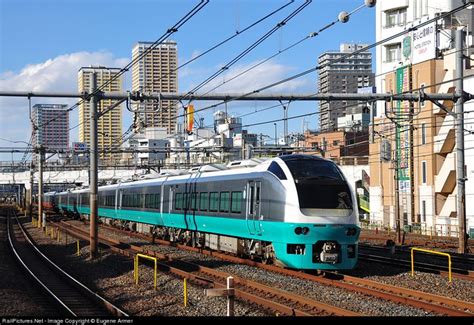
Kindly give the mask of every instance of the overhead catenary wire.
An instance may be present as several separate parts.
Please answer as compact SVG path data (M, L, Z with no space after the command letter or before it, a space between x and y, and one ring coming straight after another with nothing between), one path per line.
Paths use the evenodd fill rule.
M279 29L286 25L289 21L297 15L306 7L313 1L311 0L305 0L305 2L297 8L270 30L249 46L228 62L217 71L196 86L191 90L185 94L182 98L178 99L181 101L186 99L190 95L194 94L195 92L203 87L232 66L239 61L253 50L267 39L274 33Z
M426 25L435 21L443 19L469 6L469 2L464 4L438 16L421 23L418 25L407 29L379 41L363 47L353 52L348 53L329 61L325 64L314 67L294 75L246 93L220 102L206 107L195 110L195 113L217 107L232 101L234 101L252 94L258 93L306 75L321 69L329 65L340 62L350 57L369 50L377 46L379 46L387 42ZM179 115L177 116L170 119L176 119L185 115Z

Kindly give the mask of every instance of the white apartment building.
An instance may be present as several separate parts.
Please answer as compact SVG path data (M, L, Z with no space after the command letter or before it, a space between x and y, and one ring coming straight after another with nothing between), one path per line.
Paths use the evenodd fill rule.
M377 135L374 143L370 145L370 164L371 174L370 199L371 221L395 227L396 223L395 209L394 152L398 151L399 185L399 198L401 225L416 225L427 231L434 231L438 234L457 236L458 220L456 210L457 187L455 134L456 126L454 118L448 113L429 101L421 104L414 103L412 107L414 114L412 124L413 146L403 145L405 132L393 123L386 114L394 116L394 105L400 105L398 113L409 104L378 102L375 114L375 128ZM411 91L426 87L425 91L429 93L448 93L454 91L455 62L454 37L457 28L463 28L467 31L465 41L465 54L468 58L464 73L464 91L474 94L474 71L471 67L473 42L472 29L474 10L469 7L448 17L409 31L409 29L463 5L463 0L379 0L376 7L376 43L404 31L408 32L381 45L376 48L376 88L379 93ZM467 231L474 232L474 148L473 123L468 120L469 113L465 113L465 130L466 198ZM382 140L391 143L391 161L384 161L381 157ZM470 101L465 104L465 112L474 111L474 103ZM454 110L454 104L449 101L442 102L448 110ZM407 119L398 121L401 125L411 127Z

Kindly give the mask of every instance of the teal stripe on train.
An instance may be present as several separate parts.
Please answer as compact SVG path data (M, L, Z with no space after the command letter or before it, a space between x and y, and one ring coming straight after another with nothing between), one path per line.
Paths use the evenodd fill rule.
M248 221L244 219L237 219L189 214L185 216L181 214L155 213L149 211L119 210L104 208L100 208L98 214L102 217L114 218L162 226L173 227L202 232L213 233L272 242L278 259L289 267L308 269L350 269L354 267L358 257L347 259L347 245L357 244L360 230L355 224L343 225L321 225L264 221ZM312 263L312 245L320 240L330 240L337 241L341 246L343 256L342 263L335 264L317 263ZM305 245L305 255L287 254L287 244L296 244ZM295 227L305 227L311 229L307 235L296 235L294 231ZM358 229L356 236L346 236L346 230L351 227ZM78 212L82 214L89 214L89 208L77 207ZM71 210L72 206L60 206Z

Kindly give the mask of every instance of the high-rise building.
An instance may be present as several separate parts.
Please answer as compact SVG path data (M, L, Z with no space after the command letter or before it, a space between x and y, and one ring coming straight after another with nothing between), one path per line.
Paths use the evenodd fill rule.
M98 121L98 141L99 157L103 162L116 160L121 158L119 153L112 154L109 150L119 148L121 143L120 141L122 134L122 104L100 117ZM97 88L101 88L101 91L107 92L116 91L122 91L122 80L121 76L116 77L120 70L119 68L108 68L101 66L80 67L78 74L78 84L80 92L89 91L92 73L96 73L96 82ZM90 103L86 101L81 101L79 108L79 141L86 143L89 148L91 143L90 130ZM97 105L98 113L117 102L114 100L100 100Z
M370 215L371 221L395 228L398 223L403 228L418 228L425 234L458 236L458 224L456 203L457 193L456 154L456 121L453 115L454 103L446 99L441 107L429 101L408 103L408 101L378 102L374 124L375 136L369 147L370 157ZM458 28L464 28L467 32L464 44L473 44L472 24L474 19L473 9L467 9L417 28L418 25L446 13L463 4L462 0L398 0L384 0L377 3L376 12L376 41L389 40L376 48L376 85L378 93L391 93L415 92L422 88L427 93L455 93L456 63L455 35ZM474 124L465 121L465 128L466 200L467 229L474 231L474 153L467 149L474 140ZM464 91L470 93L474 92L474 70L471 62L464 71ZM465 120L474 110L474 104L470 101L464 104ZM469 45L464 54L468 62L474 59ZM407 32L398 37L392 37L403 31Z
M132 59L135 60L146 51L149 50L137 64L133 65L132 70L132 90L144 92L176 93L178 91L177 70L177 44L173 41L166 41L151 50L152 42L138 42L134 47L132 51ZM169 134L173 134L176 132L177 116L177 105L176 101L166 101L148 101L138 104L139 110L143 112L139 116L145 127L166 127Z
M362 52L331 65L330 62L343 56L367 46L364 44L343 44L340 45L340 51L328 51L319 56L318 61L318 66L324 66L319 73L319 93L357 93L359 89L374 85L374 75L372 71L372 60L370 52ZM338 128L338 117L343 117L346 113L355 114L364 109L363 105L354 109L353 102L341 101L333 101L329 102L320 102L320 131L330 131Z
M44 146L46 149L59 150L67 150L69 142L69 113L67 110L67 105L63 104L35 104L33 108L31 117L34 125L38 127L32 140L33 147L40 145ZM34 155L35 160L36 155Z

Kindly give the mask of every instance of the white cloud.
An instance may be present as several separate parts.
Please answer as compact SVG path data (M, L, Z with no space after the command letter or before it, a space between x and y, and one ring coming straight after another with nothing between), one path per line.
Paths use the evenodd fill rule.
M114 55L108 52L78 52L76 53L61 55L41 63L27 65L19 72L7 71L0 74L0 90L5 91L61 92L78 92L78 79L77 74L79 69L84 66L99 65L110 67L123 67L131 59L125 58L115 58ZM4 138L14 140L29 141L31 133L31 128L28 116L28 99L19 97L0 97L0 118L2 125L0 129L0 138ZM57 103L71 105L77 102L77 99L55 98L42 98L36 97L32 99L32 105L39 103ZM77 109L70 114L70 128L78 124ZM78 129L71 130L70 138L72 142L78 138ZM12 146L13 144L0 140L0 146ZM125 87L127 87L128 80L124 80ZM21 146L20 143L15 146Z

